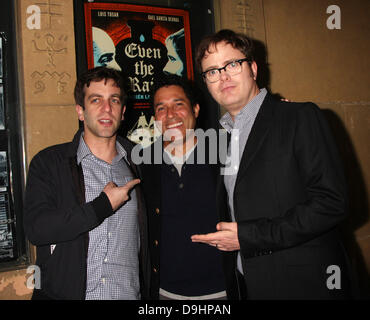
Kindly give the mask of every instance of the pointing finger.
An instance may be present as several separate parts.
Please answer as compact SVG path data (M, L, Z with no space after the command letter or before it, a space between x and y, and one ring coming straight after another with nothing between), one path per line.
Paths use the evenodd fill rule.
M196 242L198 241L203 242L201 241L209 242L207 241L212 241L218 238L217 235L218 237L217 231L216 233L200 234L192 235L191 237L192 241Z
M126 183L123 187L129 190L133 188L136 185L140 183L140 179L134 179Z

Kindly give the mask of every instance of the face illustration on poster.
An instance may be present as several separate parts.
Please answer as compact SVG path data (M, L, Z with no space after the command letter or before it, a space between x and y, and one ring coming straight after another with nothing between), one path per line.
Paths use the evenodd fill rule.
M164 74L175 74L180 76L184 76L185 72L185 68L184 63L186 54L184 36L184 27L176 32L168 36L165 41L167 52L168 61L163 70Z
M115 59L116 54L116 50L113 41L110 37L105 31L101 29L96 27L92 27L93 37L93 43L94 65L95 67L100 66L104 66L112 68L121 71L120 67L117 63Z

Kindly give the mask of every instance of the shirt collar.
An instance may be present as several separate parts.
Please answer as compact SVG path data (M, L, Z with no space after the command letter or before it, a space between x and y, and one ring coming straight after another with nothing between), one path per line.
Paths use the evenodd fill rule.
M221 126L229 132L234 128L236 123L241 123L241 125L250 120L255 119L266 95L268 91L263 87L258 94L250 101L249 101L247 105L242 108L239 113L235 116L233 120L229 112L227 112L221 117L220 122Z
M113 163L120 161L123 157L127 162L127 153L126 151L120 143L116 140L116 144L117 156L113 159L112 163Z
M80 137L79 145L77 151L77 164L79 165L84 158L91 154L92 154L89 148L86 144L83 138L84 134L83 131Z
M84 158L90 155L94 156L89 148L85 142L83 136L84 138L84 133L83 131L80 137L79 145L77 151L77 164L79 165ZM117 154L115 158L113 159L112 164L117 162L121 160L123 157L127 162L127 153L126 151L120 143L116 140L116 146Z

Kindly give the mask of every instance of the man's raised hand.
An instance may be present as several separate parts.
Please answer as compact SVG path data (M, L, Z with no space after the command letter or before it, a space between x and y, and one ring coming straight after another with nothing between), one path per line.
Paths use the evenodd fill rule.
M105 192L111 204L113 211L116 211L123 203L129 199L129 193L132 188L137 184L140 183L140 179L133 179L125 184L124 186L118 187L115 183L111 182L110 182L104 187L103 192Z

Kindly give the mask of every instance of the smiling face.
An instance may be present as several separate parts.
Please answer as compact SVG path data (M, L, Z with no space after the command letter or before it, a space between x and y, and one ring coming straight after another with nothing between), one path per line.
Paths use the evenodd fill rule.
M84 101L84 108L77 104L76 109L79 120L84 121L84 136L86 143L93 142L104 139L115 139L117 131L123 118L125 108L122 104L120 88L116 86L115 82L111 79L103 80L99 81L91 81L88 88L85 84L84 90L85 94Z
M259 90L255 80L257 75L257 66L255 62L250 65L245 62L242 65L242 69L241 73L231 76L223 70L221 71L220 78L217 82L211 83L206 80L207 87L213 98L233 116L239 113L244 106L258 94ZM245 58L245 56L242 52L225 42L220 42L215 45L211 45L201 62L203 72L217 68L221 68L231 61Z
M164 136L164 147L174 141L184 144L187 138L187 134L186 130L194 129L199 112L199 104L192 106L184 91L180 86L174 85L163 87L156 91L153 102L154 102L155 121L161 121L161 129Z

